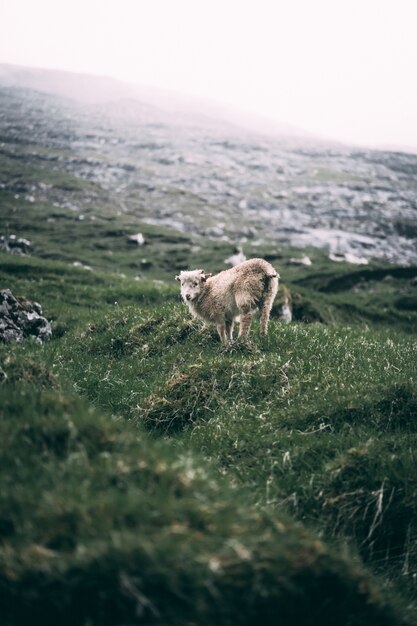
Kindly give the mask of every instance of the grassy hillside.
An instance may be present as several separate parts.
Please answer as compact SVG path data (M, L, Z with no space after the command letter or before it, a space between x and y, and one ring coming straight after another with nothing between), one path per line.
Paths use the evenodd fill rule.
M249 624L253 622L299 624L383 624L414 623L414 575L416 568L415 501L416 342L411 334L359 325L282 323L274 317L268 338L259 339L255 323L253 339L223 350L214 331L192 321L178 300L177 285L132 280L35 258L20 258L2 253L1 284L42 302L47 316L53 319L54 340L43 346L30 343L0 346L2 376L0 413L2 434L0 588L3 623L150 623ZM340 310L323 295L322 311Z
M301 249L249 237L242 244L247 256L265 256L283 276L267 338L259 338L257 321L250 338L223 349L214 329L192 320L180 300L174 274L189 266L215 272L225 268L224 260L233 253L232 239L199 235L197 229L181 230L150 223L143 218L161 210L187 221L184 207L196 199L165 183L165 162L153 160L158 194L137 184L133 173L129 194L135 197L135 211L123 205L122 177L110 177L114 169L131 172L125 163L111 161L123 153L122 140L118 149L109 130L88 136L87 127L59 114L56 103L40 96L18 108L19 97L5 93L0 141L0 236L16 235L31 240L30 256L16 256L0 250L0 288L41 303L54 335L50 343L0 344L0 622L6 625L210 625L253 624L383 626L417 623L416 439L417 426L417 267L374 262L365 267L331 262L323 250ZM308 153L293 151L292 185L303 173L298 158L308 161ZM291 302L295 321L287 326L279 319L284 298ZM209 189L213 178L196 161L192 166ZM215 144L222 165L225 150L243 151L242 145ZM130 244L128 237L141 232L145 245ZM203 222L208 204L201 196L197 203ZM311 267L296 263L306 253L312 260ZM243 146L249 168L254 147ZM185 163L175 160L175 173L183 175ZM238 206L230 193L223 190L226 201ZM155 152L155 146L135 147L128 148ZM144 130L163 136L163 127ZM258 181L259 200L265 187ZM25 132L29 118L33 133Z

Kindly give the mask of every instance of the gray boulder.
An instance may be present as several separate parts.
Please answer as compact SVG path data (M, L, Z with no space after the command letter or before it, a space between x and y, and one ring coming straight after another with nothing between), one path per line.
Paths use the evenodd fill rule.
M31 301L25 298L14 296L10 289L0 290L0 341L7 343L14 342L19 342L28 337L42 343L52 338L52 331L51 326L47 319L42 315L42 309L39 303Z
M31 246L32 245L30 241L24 238L20 238L13 234L9 236L0 235L0 249L10 253L15 254L25 255L29 254Z

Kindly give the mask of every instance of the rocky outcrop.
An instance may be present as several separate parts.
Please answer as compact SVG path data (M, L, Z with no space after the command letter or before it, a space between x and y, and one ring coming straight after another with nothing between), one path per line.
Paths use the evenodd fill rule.
M29 254L31 245L32 245L30 241L24 238L20 238L13 234L9 236L0 236L0 250L4 250L11 253L16 254L25 255Z
M14 296L10 289L4 289L0 291L0 341L7 343L14 342L19 342L28 337L42 343L50 339L52 335L52 331L51 326L47 319L42 315L42 309L39 303L31 301L25 298Z

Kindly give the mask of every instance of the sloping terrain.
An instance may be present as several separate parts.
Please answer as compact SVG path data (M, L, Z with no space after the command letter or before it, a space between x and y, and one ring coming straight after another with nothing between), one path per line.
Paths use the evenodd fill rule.
M210 199L200 192L215 182L222 165L245 153L240 139L232 149L225 138L217 139L215 164L209 130L189 131L190 142L213 164L157 163L149 146L126 150L126 145L158 133L167 153L179 144L179 129L136 123L127 130L108 119L98 135L98 118L72 102L9 88L1 92L0 235L27 238L29 255L14 254L8 245L0 253L0 287L41 303L44 315L52 322L52 341L45 343L0 344L0 611L3 624L242 624L255 623L377 625L415 624L417 555L416 502L417 347L416 270L411 232L386 236L397 264L372 258L366 267L330 261L326 249L296 247L290 233L284 244L276 235L283 223L242 201L258 143L252 136L238 184L239 196L227 195L225 183ZM283 279L267 338L260 338L256 321L250 339L222 349L215 330L192 320L180 300L174 274L187 266L221 270L238 243L248 256L264 256L278 268ZM356 177L370 158L382 177L389 160L402 187L403 216L413 224L415 193L412 155L383 154L362 155L346 157ZM299 204L297 172L286 172L285 185L298 198L292 210L288 198L280 198L294 216L304 210L308 220L318 218L314 208ZM285 168L295 159L333 159L329 151L281 147ZM257 171L257 199L270 192L271 152L257 150L270 165ZM343 231L351 228L342 199L328 212ZM394 206L382 199L381 210L363 208L371 234L376 213L387 214ZM280 318L282 301L289 300L295 321L285 325ZM362 190L372 196L378 192L368 178ZM184 153L193 154L186 135L180 135ZM326 172L325 195L335 186ZM308 254L311 265L299 263Z
M188 124L184 117L131 98L115 99L107 103L87 104L29 89L0 86L1 118L0 146L2 157L9 165L11 176L16 166L34 164L44 176L0 180L11 193L10 209L16 211L24 198L56 204L57 209L70 210L92 220L103 213L102 197L96 202L97 183L110 202L113 216L117 211L149 223L229 241L234 245L244 245L248 254L265 242L277 245L313 246L362 259L377 259L416 265L417 155L361 150L336 145L328 146L297 138L261 136L209 118L207 125L197 126L190 114ZM91 183L90 193L76 194L79 177ZM66 181L59 180L65 171Z

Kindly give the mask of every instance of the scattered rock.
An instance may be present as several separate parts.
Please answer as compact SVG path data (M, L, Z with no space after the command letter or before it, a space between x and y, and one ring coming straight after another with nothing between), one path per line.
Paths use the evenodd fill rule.
M249 239L254 239L257 235L257 229L252 226L247 226L249 227L244 227L241 231L240 236L245 237Z
M75 261L71 264L75 267L81 268L85 270L92 271L92 267L86 265L79 261Z
M312 262L310 258L306 255L302 256L304 257L294 257L289 259L289 263L299 265L311 266Z
M31 242L24 238L20 238L13 234L9 236L0 236L0 249L4 250L13 254L27 255L31 246Z
M346 252L345 254L345 258L346 262L353 264L364 265L368 265L369 261L366 257L356 255L352 253Z
M211 226L213 227L206 228L203 232L206 236L211 237L222 237L224 234L224 229L219 226Z
M345 255L342 253L330 253L328 256L329 259L335 262L345 262Z
M0 291L0 341L7 343L14 342L20 342L25 338L30 337L41 343L50 339L52 335L51 325L46 318L42 316L42 309L39 303L31 301L22 297L17 297L13 295L10 289L5 289Z
M145 244L145 240L143 234L141 233L136 233L138 234L131 235L127 237L127 242L130 244L136 244L137 246L141 246Z
M347 253L330 253L328 258L335 262L345 262L353 264L366 265L370 262L365 257L361 257L353 254L354 253L345 252Z

